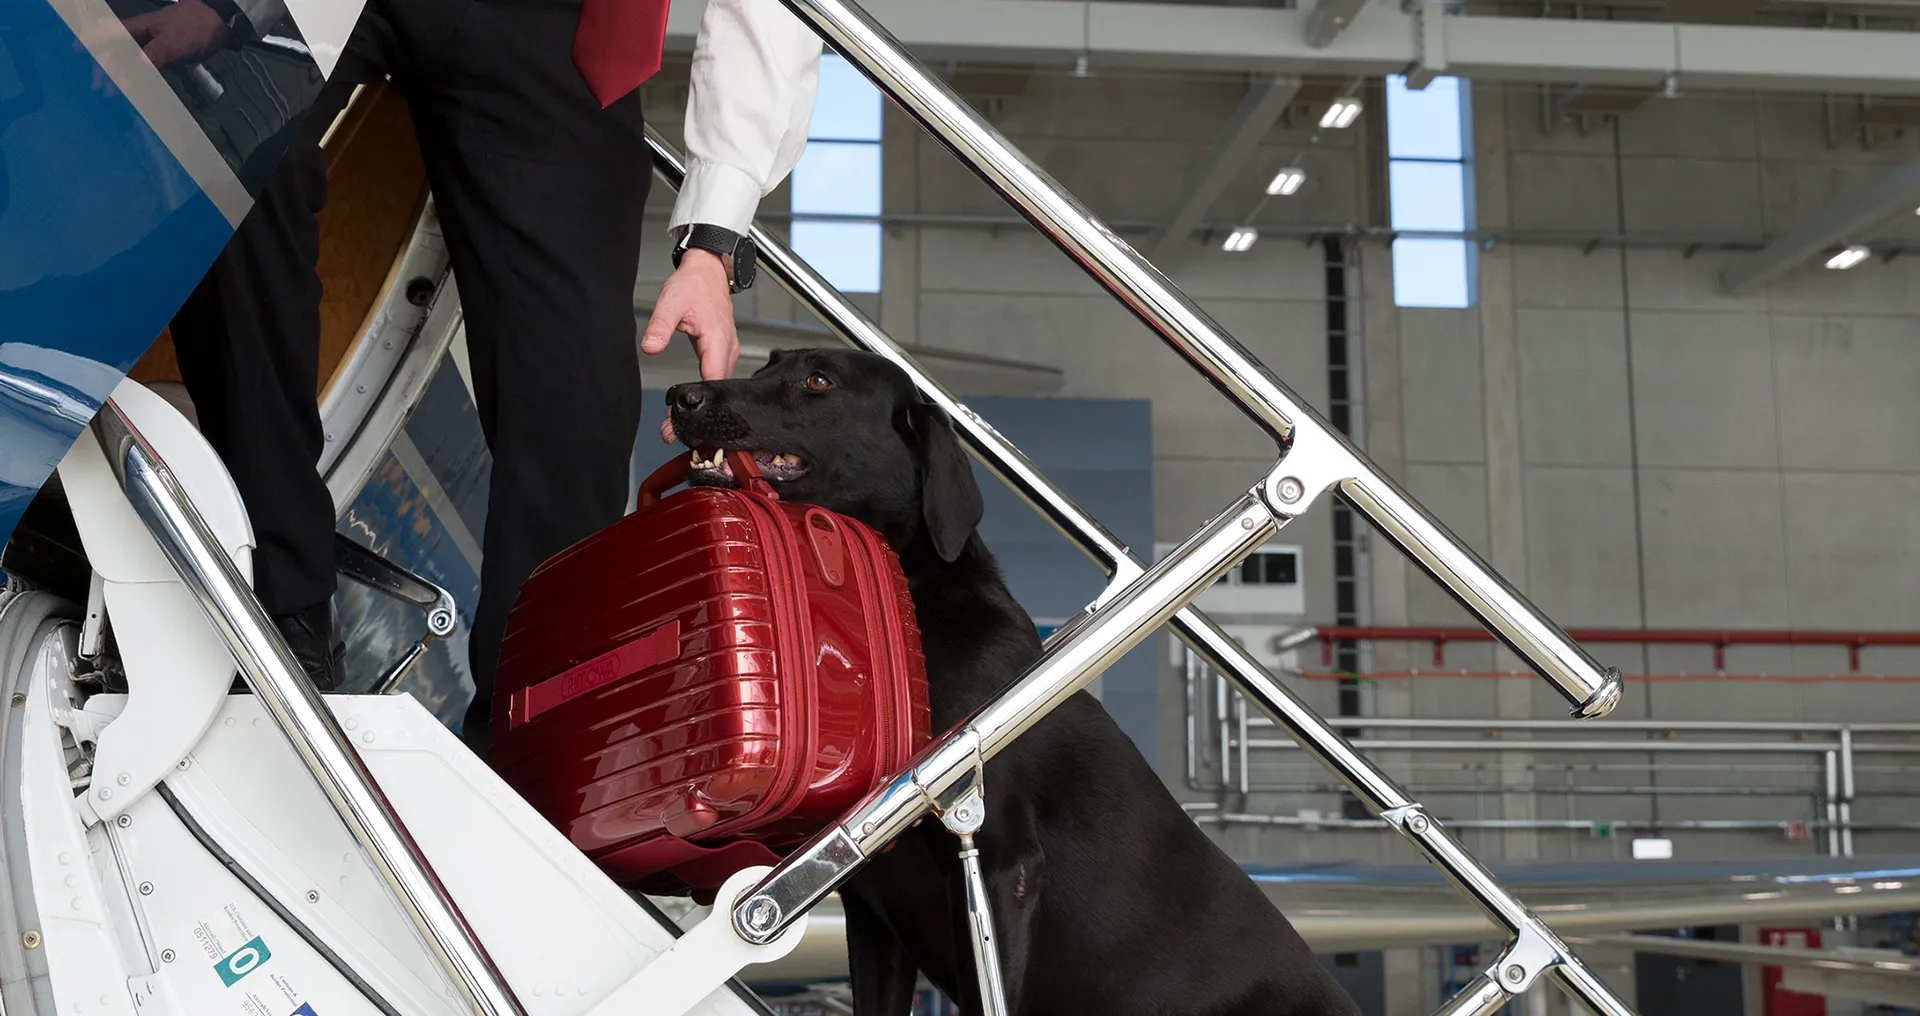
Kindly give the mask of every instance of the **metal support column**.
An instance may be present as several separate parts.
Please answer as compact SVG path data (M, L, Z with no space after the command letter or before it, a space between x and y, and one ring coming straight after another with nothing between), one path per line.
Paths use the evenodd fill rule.
M1853 805L1855 794L1854 753L1851 727L1844 727L1840 730L1838 821L1840 829L1840 856L1850 857L1854 854L1853 831Z
M1838 752L1834 750L1826 750L1823 755L1824 797L1823 801L1826 832L1827 856L1841 856L1839 812L1839 775Z

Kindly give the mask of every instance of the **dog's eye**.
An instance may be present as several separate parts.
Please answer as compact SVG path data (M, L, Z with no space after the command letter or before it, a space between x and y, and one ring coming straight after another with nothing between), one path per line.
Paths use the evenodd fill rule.
M833 381L821 373L815 372L808 375L803 382L804 387L811 391L819 392L827 390L833 387Z

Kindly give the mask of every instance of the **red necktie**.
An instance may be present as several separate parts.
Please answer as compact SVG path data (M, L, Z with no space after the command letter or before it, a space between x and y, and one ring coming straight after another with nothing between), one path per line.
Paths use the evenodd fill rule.
M661 68L670 0L583 0L572 51L573 59L585 82L603 108L631 93Z

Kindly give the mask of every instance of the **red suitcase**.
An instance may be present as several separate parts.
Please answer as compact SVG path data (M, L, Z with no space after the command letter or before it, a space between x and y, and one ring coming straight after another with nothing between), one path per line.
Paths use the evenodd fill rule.
M712 890L739 868L773 861L827 825L897 769L930 738L924 665L906 581L891 547L865 524L818 508L781 502L746 453L732 453L729 464L749 489L693 488L661 501L690 471L689 455L678 456L643 482L636 512L549 560L526 582L508 619L495 690L489 760L502 777L620 883L656 895Z

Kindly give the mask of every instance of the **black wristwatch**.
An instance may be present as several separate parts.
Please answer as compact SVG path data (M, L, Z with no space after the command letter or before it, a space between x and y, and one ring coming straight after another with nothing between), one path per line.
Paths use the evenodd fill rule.
M694 224L684 229L672 252L673 265L677 269L686 250L692 248L706 250L719 256L727 273L731 293L737 293L750 289L755 277L755 248L750 238L743 236L723 227L709 224Z
M236 48L255 39L256 29L250 19L234 0L201 0L216 15L229 32L224 45L228 48Z

